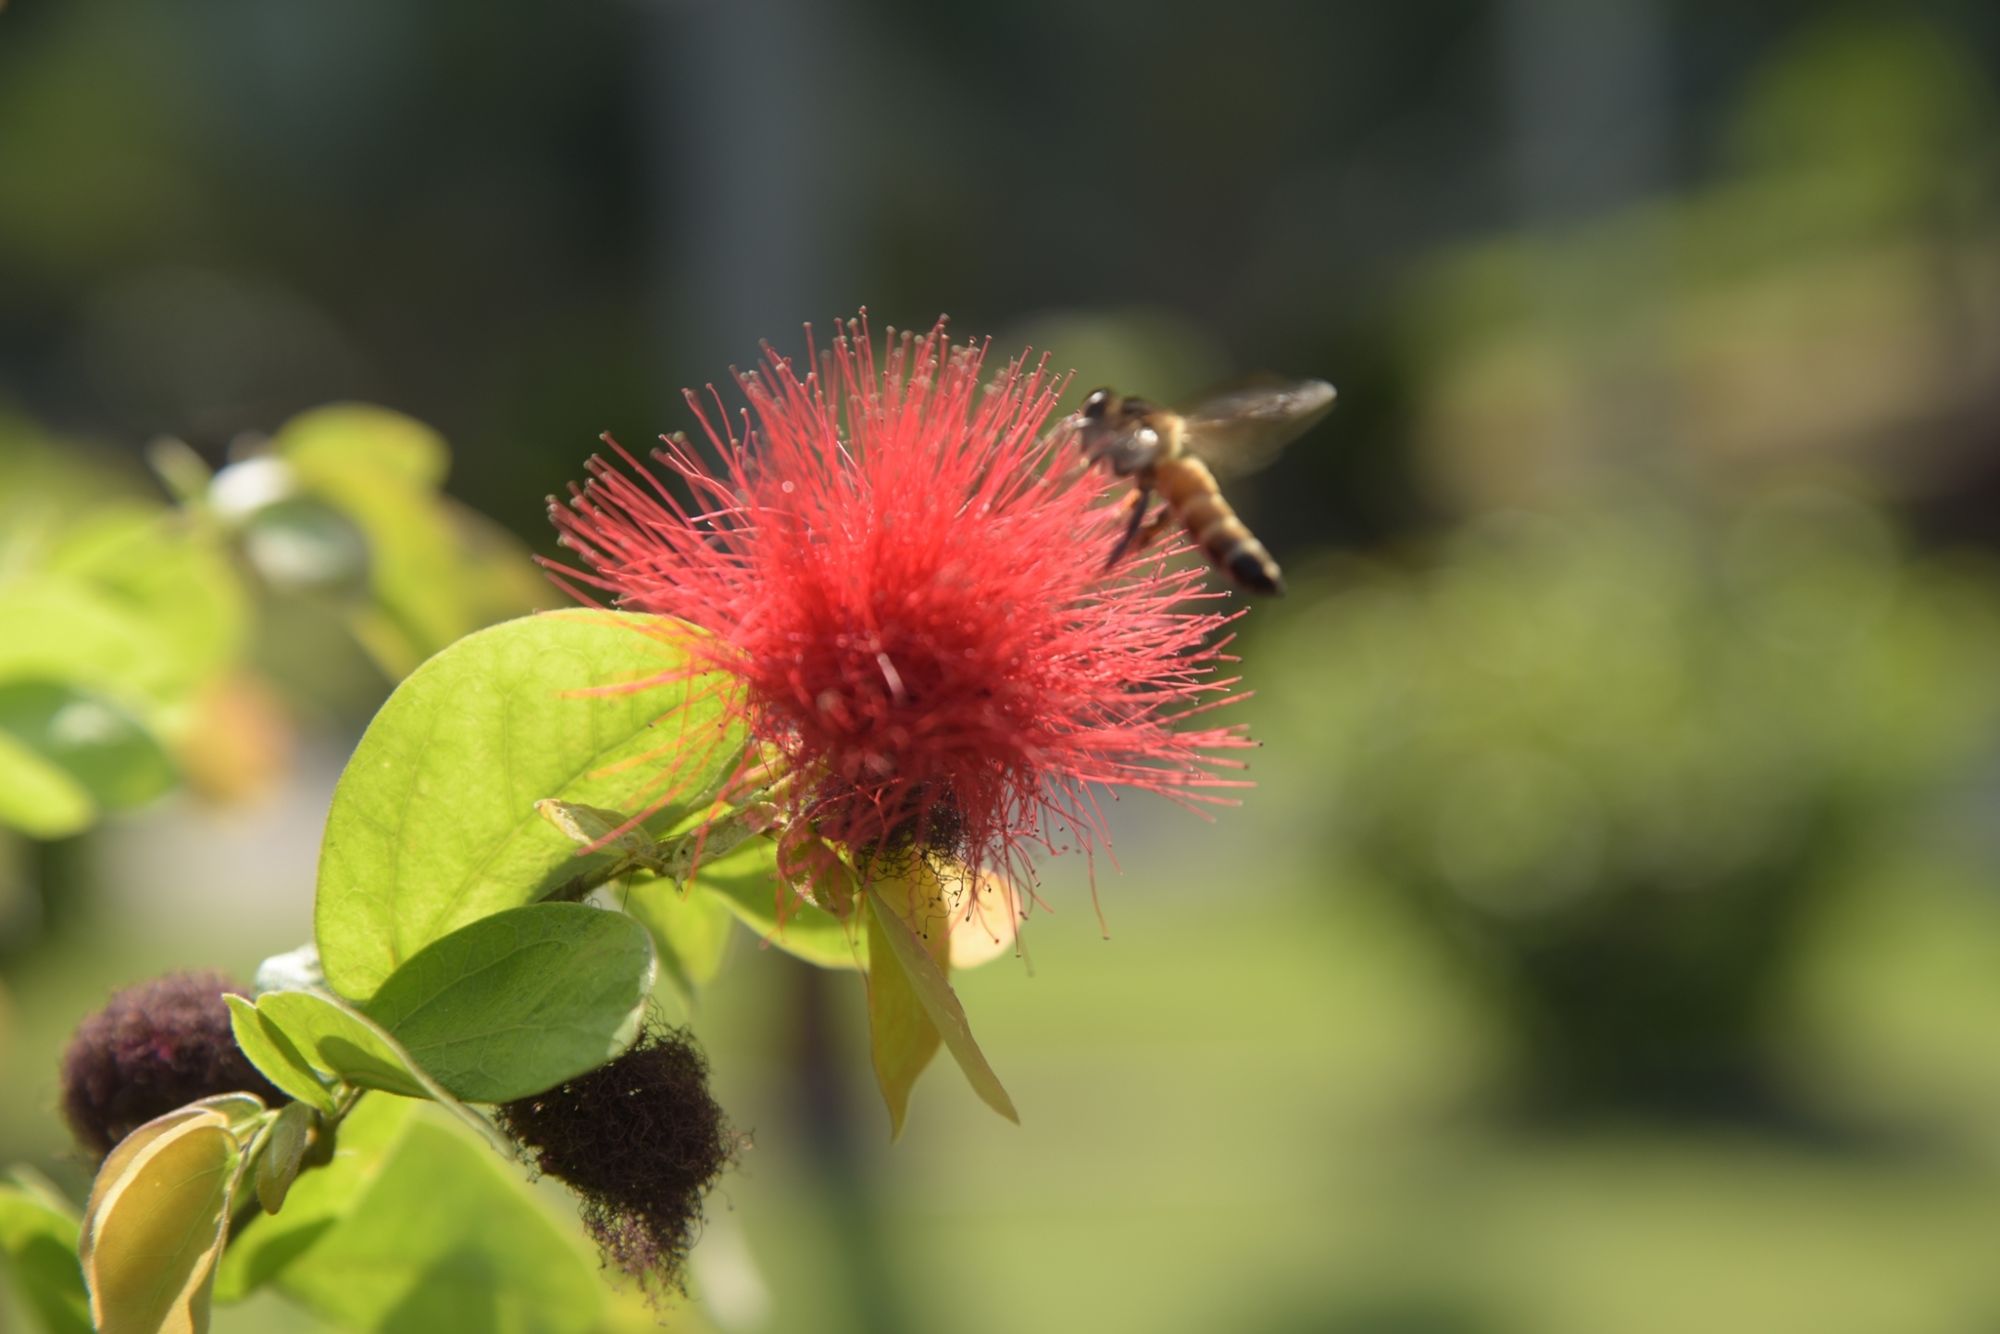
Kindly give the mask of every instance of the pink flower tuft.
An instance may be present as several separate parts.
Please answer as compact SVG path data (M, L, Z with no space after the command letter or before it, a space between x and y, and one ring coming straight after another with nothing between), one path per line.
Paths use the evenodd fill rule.
M685 497L608 440L625 467L592 458L589 482L550 510L564 542L588 568L553 567L589 602L594 589L624 607L682 619L710 633L692 640L703 667L728 671L743 684L734 707L792 780L774 787L795 853L813 834L861 855L910 846L1027 883L1028 852L1072 838L1085 852L1106 842L1097 794L1112 788L1146 789L1184 802L1219 801L1227 752L1250 744L1237 728L1185 724L1232 698L1233 679L1217 679L1227 619L1201 590L1202 570L1166 564L1185 542L1107 573L1122 519L1110 493L1124 486L1060 449L1068 433L1043 431L1062 386L1024 356L983 386L984 346L949 346L942 321L923 337L892 334L879 365L864 320L838 335L829 354L803 377L767 347L764 369L737 377L748 402L740 435L712 386L713 415L687 395L720 464L710 464L683 438L655 453Z

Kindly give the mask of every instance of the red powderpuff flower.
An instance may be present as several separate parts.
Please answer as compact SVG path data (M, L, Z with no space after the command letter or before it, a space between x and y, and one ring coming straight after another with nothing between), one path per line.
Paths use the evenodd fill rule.
M1107 788L1147 789L1186 802L1220 800L1227 751L1250 744L1235 727L1184 725L1232 697L1214 595L1200 592L1201 571L1166 564L1186 542L1170 543L1156 558L1106 570L1123 518L1107 492L1122 485L1061 449L1069 433L1043 430L1063 386L1024 356L983 385L984 346L949 346L942 321L923 337L893 334L879 364L864 321L850 322L823 360L810 352L806 376L767 347L764 369L737 377L748 403L739 435L714 388L715 416L686 395L720 463L711 465L682 437L654 455L687 490L685 498L608 439L625 468L592 457L589 482L550 509L563 541L589 568L553 567L561 579L609 594L618 606L678 618L710 632L690 643L698 668L727 671L743 685L733 704L775 767L792 779L770 789L784 816L781 850L796 859L816 836L860 858L911 847L1026 884L1028 850L1071 839L1087 851L1106 842L1097 796ZM750 786L751 759L733 784Z

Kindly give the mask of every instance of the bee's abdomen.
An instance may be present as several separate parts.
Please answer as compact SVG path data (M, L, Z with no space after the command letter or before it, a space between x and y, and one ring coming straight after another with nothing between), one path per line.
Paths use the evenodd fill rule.
M1210 561L1244 588L1260 593L1277 594L1285 591L1280 570L1266 548L1243 523L1221 493L1211 471L1199 460L1186 455L1158 468L1157 489Z

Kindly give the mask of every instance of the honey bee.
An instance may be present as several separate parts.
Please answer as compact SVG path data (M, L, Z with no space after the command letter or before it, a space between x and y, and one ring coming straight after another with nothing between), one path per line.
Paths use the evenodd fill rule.
M1285 590L1278 564L1227 503L1212 468L1238 473L1253 468L1318 422L1332 407L1337 391L1325 381L1310 380L1239 388L1218 394L1181 413L1103 387L1092 392L1071 420L1086 464L1105 463L1116 476L1133 478L1135 490L1128 500L1131 522L1107 562L1107 569L1158 539L1171 523L1179 522L1217 569L1251 593L1280 594ZM1163 502L1163 511L1149 521L1146 513L1155 492Z

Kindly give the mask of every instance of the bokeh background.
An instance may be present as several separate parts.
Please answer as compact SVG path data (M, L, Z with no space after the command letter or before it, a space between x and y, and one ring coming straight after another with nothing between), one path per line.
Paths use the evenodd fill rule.
M558 598L524 575L526 549L552 550L540 511L607 429L633 443L688 424L678 393L845 313L1045 348L1080 377L1172 399L1256 369L1333 379L1335 416L1233 495L1294 585L1240 623L1260 786L1211 825L1144 802L1119 808L1101 934L1080 865L1050 865L1029 951L963 979L967 1006L1026 1123L998 1123L941 1067L917 1091L909 1134L893 1149L866 1070L860 985L739 942L697 1015L725 1104L758 1144L718 1197L681 1327L781 1331L1244 1330L1267 1334L2000 1329L2000 447L2000 11L1989 4L1518 0L1394 4L630 0L507 4L13 3L0 18L0 563L50 514L150 486L141 451L170 436L215 466L314 404L363 399L429 422L452 443L453 532L481 572L469 622ZM419 636L398 643L264 587L246 653L262 708L228 782L196 784L59 840L0 832L0 1156L82 1184L52 1107L61 1040L110 988L178 964L253 965L307 937L319 825L338 766ZM267 1300L221 1316L220 1329L311 1328Z

